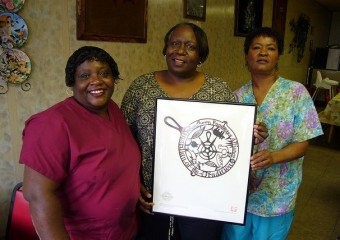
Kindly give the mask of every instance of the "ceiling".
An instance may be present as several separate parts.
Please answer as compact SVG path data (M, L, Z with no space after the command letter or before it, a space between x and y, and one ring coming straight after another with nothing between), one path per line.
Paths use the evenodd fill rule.
M340 0L315 0L318 2L322 5L329 9L329 10L333 12L337 12L340 11Z

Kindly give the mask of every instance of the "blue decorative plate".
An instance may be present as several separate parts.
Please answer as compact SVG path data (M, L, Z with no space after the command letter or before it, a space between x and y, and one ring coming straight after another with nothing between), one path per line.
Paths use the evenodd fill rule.
M0 11L3 12L16 12L20 10L23 6L25 2L25 0L0 0Z
M0 16L0 42L2 47L5 48L20 48L26 43L28 36L28 30L27 26L25 22L18 14L6 12L7 13L1 13Z
M9 83L14 84L20 84L28 79L30 75L31 71L31 62L28 56L23 51L16 49L5 49L1 55L0 56L0 74L3 80Z

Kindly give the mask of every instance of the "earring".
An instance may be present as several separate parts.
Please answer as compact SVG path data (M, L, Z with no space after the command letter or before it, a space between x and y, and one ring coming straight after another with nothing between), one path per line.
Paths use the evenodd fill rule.
M72 96L73 94L73 90L72 92L71 88L67 88L66 91L67 96Z
M197 68L203 67L202 66L202 62L200 61L197 66Z

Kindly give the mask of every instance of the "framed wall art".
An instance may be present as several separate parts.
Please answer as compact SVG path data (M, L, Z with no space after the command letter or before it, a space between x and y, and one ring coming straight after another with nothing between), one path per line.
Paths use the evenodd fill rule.
M192 19L194 20L205 21L206 13L206 0L183 0L184 5L183 8L183 14L184 18Z
M102 0L77 0L77 40L84 40L108 41L123 42L132 42L145 43L147 40L147 0L114 0L110 1Z
M285 34L286 17L287 7L287 0L274 0L273 8L272 23L272 28L275 30L284 38Z
M263 0L235 0L235 12L234 35L237 36L245 36L254 29L262 26L263 6Z
M247 196L250 159L253 143L253 127L255 119L256 105L203 102L198 101L163 99L157 99L156 109L154 174L153 197L153 212L216 220L240 224L244 224Z

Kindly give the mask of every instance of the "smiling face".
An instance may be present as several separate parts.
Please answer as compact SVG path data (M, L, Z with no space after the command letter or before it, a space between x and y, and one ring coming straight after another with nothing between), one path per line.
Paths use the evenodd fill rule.
M107 112L106 111L108 102L113 94L114 86L114 81L115 81L110 68L106 62L91 60L87 60L80 64L77 68L75 74L75 83L72 88L73 92L73 97L83 106L88 110L103 116L106 116Z
M195 35L191 27L183 25L175 29L170 36L166 50L166 60L169 72L177 76L182 77L190 77L196 72L196 68L199 63L199 58L198 47Z
M253 39L249 47L248 53L246 55L246 61L249 69L252 74L266 74L264 75L274 74L277 70L276 66L277 66L279 59L279 54L277 42L273 38L265 36L260 36Z

